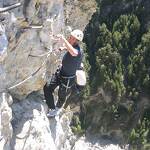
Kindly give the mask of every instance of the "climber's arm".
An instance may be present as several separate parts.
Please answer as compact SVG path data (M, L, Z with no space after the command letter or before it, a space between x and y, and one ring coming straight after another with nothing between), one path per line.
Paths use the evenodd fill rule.
M65 38L63 35L57 35L58 39L59 37L61 41L62 40L64 43L67 51L73 56L77 56L78 54L78 50L74 48L73 47Z

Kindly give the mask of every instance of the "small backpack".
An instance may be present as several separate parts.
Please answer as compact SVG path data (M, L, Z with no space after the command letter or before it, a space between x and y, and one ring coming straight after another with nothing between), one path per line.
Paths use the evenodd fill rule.
M83 68L83 64L81 64L80 70L79 68L76 72L76 81L77 85L81 86L85 86L86 84L86 74Z

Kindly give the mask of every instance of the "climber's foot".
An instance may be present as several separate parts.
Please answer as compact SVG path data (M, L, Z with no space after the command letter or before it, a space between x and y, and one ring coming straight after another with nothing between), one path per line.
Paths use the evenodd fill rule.
M55 107L57 108L49 110L48 114L47 112L47 117L49 118L57 116L60 116L58 115L62 112L62 108Z

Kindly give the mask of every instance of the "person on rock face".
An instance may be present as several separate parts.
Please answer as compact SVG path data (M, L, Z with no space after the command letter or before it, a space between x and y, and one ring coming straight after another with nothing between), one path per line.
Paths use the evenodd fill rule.
M84 35L82 31L77 29L77 30L72 31L71 34L67 40L63 35L56 35L57 39L65 45L64 47L60 47L60 50L66 50L66 52L62 60L62 66L56 70L55 74L53 74L51 79L50 83L47 82L44 87L43 89L46 102L50 110L49 111L47 115L48 117L52 117L59 114L61 111L61 109L65 103L68 97L71 93L71 87L74 86L76 77L76 70L81 67L80 66L82 61L83 56L83 52L79 45L79 42L83 40L83 37ZM54 91L57 86L59 86L58 95L58 100L55 107L53 93Z

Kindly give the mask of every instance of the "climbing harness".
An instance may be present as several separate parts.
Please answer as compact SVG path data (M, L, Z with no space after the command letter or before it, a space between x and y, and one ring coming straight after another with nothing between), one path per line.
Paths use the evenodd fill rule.
M65 100L62 106L63 109L64 107L65 106L67 101L71 94L71 91L68 95L67 91L68 93L68 89L71 89L75 83L74 84L75 78L77 76L74 75L72 76L67 76L69 77L65 76L61 76L61 79L67 81L66 85L63 80L62 82L61 80L61 84L66 90L66 95ZM71 83L72 80L73 83Z
M66 88L66 93L67 91L67 90L71 88L73 85L73 84L70 85L71 80L74 80L76 76L75 75L66 77L67 76L63 76L61 75L62 80L63 80L67 80L67 84L64 84L63 81L62 81L61 85Z
M61 71L61 67L62 67L60 64L57 68L55 73L56 75L60 80L60 85L61 85L66 88L66 93L67 91L67 90L71 88L73 85L74 84L70 82L75 81L76 75L68 76L66 76L62 75Z

